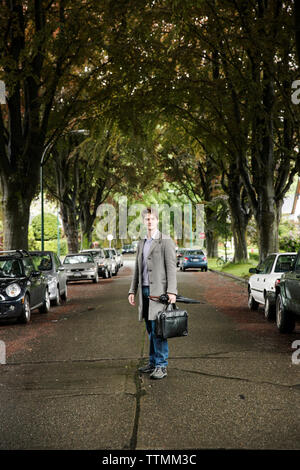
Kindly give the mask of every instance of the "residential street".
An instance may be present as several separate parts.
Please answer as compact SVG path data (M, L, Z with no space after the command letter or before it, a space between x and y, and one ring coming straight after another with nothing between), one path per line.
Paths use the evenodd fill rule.
M300 387L300 365L292 364L292 342L300 338L300 324L292 335L280 335L273 323L266 322L262 311L250 312L247 307L247 290L245 284L212 272L177 272L179 294L204 301L198 305L177 304L187 309L189 314L189 337L169 340L170 357L167 378L155 381L138 374L137 369L147 359L148 341L143 323L137 322L137 309L129 305L127 298L132 272L134 257L128 256L117 277L100 281L96 284L85 282L69 285L69 299L66 305L51 308L48 314L32 313L32 323L26 326L13 323L0 324L0 339L6 343L8 364L0 366L0 449L249 449L300 449L299 397Z

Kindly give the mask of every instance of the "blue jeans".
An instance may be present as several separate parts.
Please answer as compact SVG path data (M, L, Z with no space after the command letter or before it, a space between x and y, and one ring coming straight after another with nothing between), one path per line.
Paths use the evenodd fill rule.
M167 340L156 337L155 332L155 320L148 320L149 300L148 298L150 291L148 286L142 286L143 302L143 316L145 320L146 327L149 337L150 344L149 349L149 363L153 364L156 367L167 367L168 363L168 344Z

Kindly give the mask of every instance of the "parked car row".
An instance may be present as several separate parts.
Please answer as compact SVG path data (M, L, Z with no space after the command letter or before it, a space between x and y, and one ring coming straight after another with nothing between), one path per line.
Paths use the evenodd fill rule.
M122 254L132 254L136 252L136 246L132 244L127 244L122 247Z
M15 318L22 323L29 323L32 310L38 308L41 313L47 313L50 308L50 298L47 278L35 266L32 258L27 252L20 250L2 252L0 256L0 319L6 319Z
M123 259L119 251L113 248L83 250L78 253L67 255L62 263L56 253L49 251L36 251L14 250L0 252L0 320L13 318L22 323L29 323L32 310L37 309L42 313L47 313L50 309L51 304L58 305L63 301L67 300L68 293L67 286L68 282L73 281L90 280L95 283L99 282L99 277L108 278L118 273L119 268L123 266Z
M98 248L96 249L91 249L81 250L80 253L91 254L96 261L98 268L98 275L104 278L109 278L113 276L117 275L118 271L123 265L123 257L120 251L114 248Z
M250 310L257 310L260 304L264 307L265 318L270 321L275 319L278 330L282 333L290 333L294 330L296 319L300 314L300 250L297 255L297 252L274 253L270 254L266 259L255 268L252 268L248 271L253 275L249 277L248 286L248 305Z

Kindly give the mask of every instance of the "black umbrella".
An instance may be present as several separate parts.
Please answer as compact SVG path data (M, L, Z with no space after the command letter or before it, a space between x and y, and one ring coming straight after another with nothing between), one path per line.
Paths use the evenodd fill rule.
M198 300L193 299L189 298L183 296L178 294L177 296L176 294L176 302L179 302L191 304L196 304L205 303ZM169 302L169 298L167 294L163 294L160 296L149 296L150 300L154 300L164 304L168 304Z

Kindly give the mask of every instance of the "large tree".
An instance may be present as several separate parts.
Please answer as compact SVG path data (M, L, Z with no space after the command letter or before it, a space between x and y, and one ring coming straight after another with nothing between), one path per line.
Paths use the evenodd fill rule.
M1 106L0 119L0 176L4 223L4 244L6 249L17 248L27 248L29 212L31 202L38 188L40 162L44 151L64 129L77 114L86 112L87 96L82 94L93 76L100 84L106 61L101 45L102 31L99 26L100 22L99 3L93 0L82 1L72 0L47 1L43 0L28 1L14 0L2 0L1 5L0 28L0 78L5 81L7 93L7 106ZM96 50L98 61L92 62Z
M99 206L105 202L114 203L113 193L130 197L136 197L149 188L158 175L153 166L153 156L155 152L155 131L149 135L150 142L147 137L132 133L132 129L127 129L127 135L122 133L116 123L102 117L89 125L89 129L74 130L63 135L52 150L52 154L47 164L48 172L56 177L49 178L46 186L49 193L59 201L64 228L68 241L68 252L77 252L79 248L79 233L81 237L81 246L88 249L93 241L92 236Z
M234 197L239 194L244 198L246 194L257 224L261 259L265 258L268 252L278 250L278 228L283 198L299 168L299 161L297 148L299 133L299 110L291 106L290 85L293 81L295 49L294 37L291 33L293 26L292 11L288 4L277 0L228 1L206 0L197 3L188 0L178 3L163 1L158 3L144 2L144 23L133 22L130 15L127 23L131 36L125 42L122 30L124 68L130 72L127 87L130 91L129 100L140 101L143 95L143 106L153 107L153 101L168 117L176 115L183 124L190 123L195 138L216 140L227 163L226 169L237 173L239 179ZM229 177L227 187L232 191ZM135 75L136 83L132 79Z

